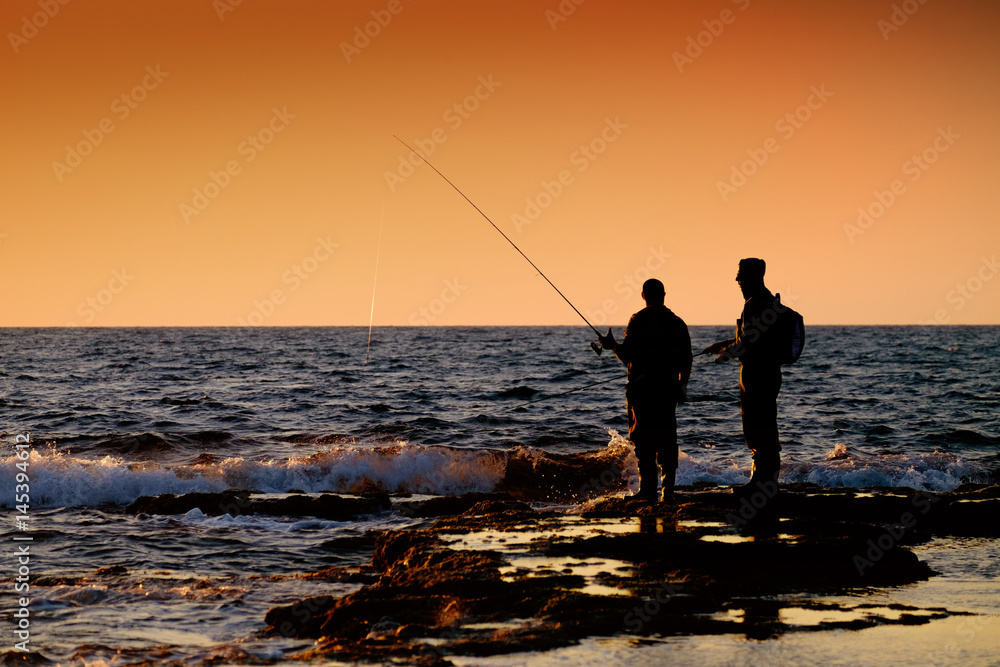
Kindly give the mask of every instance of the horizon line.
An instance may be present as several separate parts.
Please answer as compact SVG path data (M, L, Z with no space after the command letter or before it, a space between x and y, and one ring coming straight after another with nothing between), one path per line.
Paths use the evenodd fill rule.
M270 329L311 328L354 328L367 329L369 324L283 324L279 325L173 324L122 324L118 325L80 325L76 326L58 325L0 325L0 329L119 329L195 328ZM578 328L590 331L588 326L581 324L468 324L426 325L392 324L390 325L375 325L375 329L383 328L432 329L457 328L507 328L511 327L526 328ZM933 327L937 328L960 327L993 327L1000 326L1000 322L994 323L914 323L844 324L832 323L806 324L807 328L814 327ZM733 327L733 324L687 324L688 327ZM627 323L622 324L602 325L620 329L626 327Z

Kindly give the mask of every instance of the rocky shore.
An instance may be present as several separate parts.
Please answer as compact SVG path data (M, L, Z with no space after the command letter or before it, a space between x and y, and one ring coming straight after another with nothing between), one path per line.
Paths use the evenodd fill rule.
M303 573L301 577L363 583L363 587L343 597L312 597L268 611L264 635L319 640L298 658L378 663L395 660L413 664L448 664L449 656L486 656L565 647L589 637L622 636L635 638L732 633L763 639L788 632L862 628L888 624L922 624L965 612L938 607L886 606L867 601L865 593L912 583L937 575L909 547L943 536L999 537L1000 487L965 486L952 493L932 494L897 488L855 490L794 486L775 496L735 497L726 489L708 485L680 490L674 503L649 503L618 498L599 498L577 506L529 503L507 494L474 494L424 499L290 495L279 499L255 497L250 491L141 498L128 510L166 515L199 507L203 512L350 517L390 510L413 519L413 527L369 535L370 564L359 568L337 567ZM822 599L851 593L850 603ZM801 622L803 616L820 613L821 622Z

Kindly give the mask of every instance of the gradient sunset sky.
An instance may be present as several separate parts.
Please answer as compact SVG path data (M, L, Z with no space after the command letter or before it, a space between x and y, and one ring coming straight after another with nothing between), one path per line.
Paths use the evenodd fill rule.
M743 302L734 278L740 257L759 256L768 262L766 283L814 324L1000 323L1000 38L1000 3L988 0L871 1L731 0L677 2L579 1L300 0L5 0L0 6L4 138L0 256L6 299L2 326L263 325L368 325L380 224L382 231L374 325L583 324L573 311L466 201L392 137L428 152L428 158L506 233L595 325L622 324L643 305L634 286L651 275L666 283L668 305L690 324L732 324Z

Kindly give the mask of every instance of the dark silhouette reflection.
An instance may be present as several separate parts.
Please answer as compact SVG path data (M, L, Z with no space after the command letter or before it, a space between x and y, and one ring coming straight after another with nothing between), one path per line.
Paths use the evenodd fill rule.
M675 515L661 516L639 515L639 533L673 533L678 531L677 519Z
M786 627L780 620L780 610L788 604L780 601L766 600L753 600L744 607L744 617L745 635L747 639L761 641L771 639L782 634Z

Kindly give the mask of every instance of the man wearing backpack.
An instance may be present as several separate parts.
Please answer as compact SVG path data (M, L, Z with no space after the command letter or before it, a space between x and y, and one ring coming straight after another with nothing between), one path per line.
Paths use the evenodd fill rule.
M736 278L745 300L741 317L737 322L737 334L735 338L715 343L705 348L702 354L718 354L717 364L737 357L741 362L739 389L742 423L746 443L752 454L753 463L750 483L733 491L746 494L764 491L767 498L776 494L780 463L780 448L777 421L777 397L782 383L781 366L786 356L781 332L783 321L781 316L786 310L764 284L765 263L762 259L748 258L740 261Z

